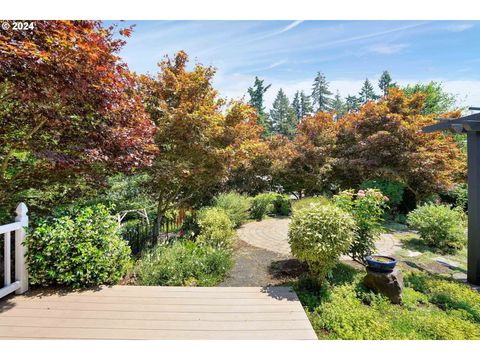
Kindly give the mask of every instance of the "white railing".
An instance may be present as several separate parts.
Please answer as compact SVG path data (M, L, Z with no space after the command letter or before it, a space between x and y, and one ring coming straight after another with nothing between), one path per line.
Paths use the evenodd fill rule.
M25 228L28 227L28 211L27 207L24 203L20 203L16 209L16 215L15 222L4 225L0 225L0 238L3 233L4 245L4 287L0 289L0 298L1 298L15 291L16 294L22 294L28 290L28 275L25 260L25 248L24 244L25 236ZM15 281L11 283L11 233L15 231Z

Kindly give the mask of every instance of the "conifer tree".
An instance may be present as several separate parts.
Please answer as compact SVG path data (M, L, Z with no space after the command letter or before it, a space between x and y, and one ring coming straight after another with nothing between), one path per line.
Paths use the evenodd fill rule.
M378 99L379 97L375 92L372 84L371 83L367 78L364 83L359 94L359 98L360 98L363 104L365 104L369 101L372 101Z
M302 118L313 113L313 109L310 96L306 95L303 90L302 90L300 94L300 100L302 112Z
M286 136L290 138L294 136L296 128L297 121L294 110L290 105L288 98L284 93L283 89L280 89L273 103L272 109L270 111L270 115L272 122L273 126L273 130L278 133Z
M379 88L382 90L383 94L383 96L386 96L388 94L388 90L392 87L396 86L397 84L393 82L390 74L388 71L384 71L381 76L378 83Z
M264 103L264 95L267 90L271 87L271 84L264 86L264 80L261 80L257 77L255 77L255 81L253 87L249 87L248 92L250 97L249 104L255 108L257 113L257 123L263 126L264 130L264 136L270 135L272 131L272 125L265 110Z
M336 114L336 118L337 120L343 117L347 111L345 102L342 99L338 90L337 91L331 105L331 110Z
M298 124L301 120L302 118L302 108L300 96L300 91L297 90L294 95L294 97L292 103L292 109L295 115Z
M316 108L316 112L325 112L329 111L332 99L329 97L333 94L329 89L329 84L326 80L325 76L320 72L318 72L316 78L315 76L314 82L312 88L312 96L313 104Z
M358 111L362 103L362 101L360 98L353 95L348 95L345 100L345 107L347 112L351 112Z

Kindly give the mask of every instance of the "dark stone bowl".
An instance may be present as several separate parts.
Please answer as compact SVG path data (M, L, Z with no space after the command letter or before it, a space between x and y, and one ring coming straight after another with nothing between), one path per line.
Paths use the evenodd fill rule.
M373 255L369 256L366 256L366 260L368 268L374 271L383 272L391 272L397 264L397 260L394 258L389 256L377 255ZM381 258L385 261L380 261L373 259L376 258Z

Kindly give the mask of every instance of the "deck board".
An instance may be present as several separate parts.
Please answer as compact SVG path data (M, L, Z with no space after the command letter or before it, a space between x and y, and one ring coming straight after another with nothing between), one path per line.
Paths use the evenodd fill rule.
M78 292L36 291L20 296L13 296L0 301L0 338L59 339L316 339L316 336L296 295L290 288L284 287L217 287L207 288L185 287L151 287L113 286Z

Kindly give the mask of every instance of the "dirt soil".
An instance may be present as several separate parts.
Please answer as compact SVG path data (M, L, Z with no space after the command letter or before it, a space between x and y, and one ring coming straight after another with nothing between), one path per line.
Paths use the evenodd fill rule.
M242 286L263 286L284 284L295 279L301 274L306 271L306 266L302 263L292 257L250 245L243 241L238 239L235 243L234 248L234 266L223 282L219 286L229 287Z

